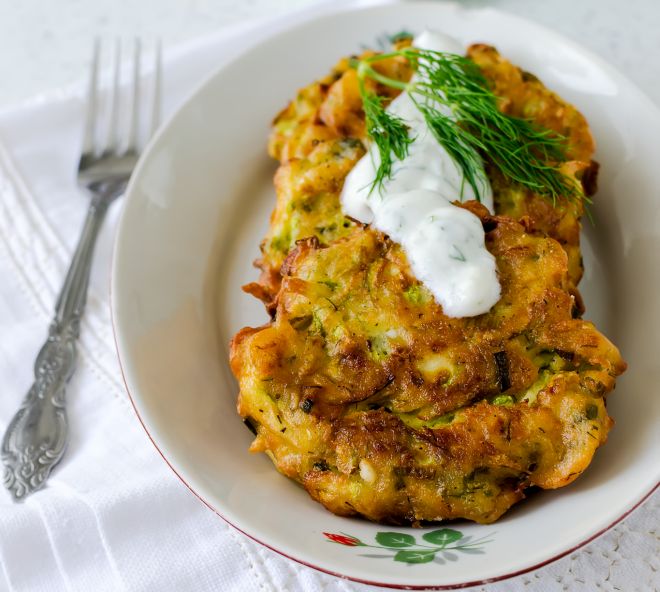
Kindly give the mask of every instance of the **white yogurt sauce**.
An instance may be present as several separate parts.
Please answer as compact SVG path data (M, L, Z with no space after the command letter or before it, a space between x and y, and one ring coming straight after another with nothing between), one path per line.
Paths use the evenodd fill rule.
M414 139L404 160L394 162L391 179L385 179L381 190L370 191L380 162L377 146L373 145L347 176L341 195L342 208L345 214L366 223L387 234L403 247L415 275L431 292L448 317L468 317L486 313L500 298L500 289L495 259L486 249L483 227L477 216L450 203L477 199L473 189L465 180L460 168L428 128L422 115L406 93L402 93L387 109L403 119L410 129L409 133ZM461 54L464 50L453 38L439 33L426 31L414 38L413 45L419 48ZM483 167L478 179L480 201L492 212L493 208L492 191ZM437 106L449 114L448 108Z

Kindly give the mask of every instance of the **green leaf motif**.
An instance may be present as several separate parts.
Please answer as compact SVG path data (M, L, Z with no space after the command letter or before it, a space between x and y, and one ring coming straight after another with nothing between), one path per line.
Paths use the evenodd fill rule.
M375 553L360 553L361 557L381 559L389 558L397 562L409 564L418 564L435 562L439 565L446 565L451 562L459 561L462 554L471 555L481 555L486 552L482 547L493 540L485 536L477 538L471 535L465 536L459 531L448 528L443 528L428 532L422 533L422 539L433 546L416 541L416 536L406 533L389 531L379 532L375 535L375 545L364 542L352 535L344 533L323 533L328 541L350 547L359 547L372 549L380 551Z
M445 528L426 533L421 537L426 541L439 546L445 546L464 537L460 532L452 529Z
M414 564L425 563L432 562L435 556L435 551L417 550L412 551L408 550L403 550L397 552L393 559L396 561Z
M375 538L378 543L386 547L395 548L409 547L417 543L414 537L408 534L395 532L378 532Z

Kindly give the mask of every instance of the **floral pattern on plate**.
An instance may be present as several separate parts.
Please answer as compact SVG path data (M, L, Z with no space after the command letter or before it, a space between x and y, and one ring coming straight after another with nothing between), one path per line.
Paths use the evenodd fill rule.
M476 539L470 536L465 536L459 531L447 528L443 528L425 533L421 536L423 542L418 542L415 536L411 534L389 531L379 531L375 537L376 544L368 544L356 537L345 533L323 533L328 541L350 547L359 547L377 549L388 552L387 554L377 553L365 553L360 556L372 558L390 558L396 561L411 564L428 563L434 561L440 564L457 561L459 557L457 553L474 554L485 554L484 545L492 541L487 536Z

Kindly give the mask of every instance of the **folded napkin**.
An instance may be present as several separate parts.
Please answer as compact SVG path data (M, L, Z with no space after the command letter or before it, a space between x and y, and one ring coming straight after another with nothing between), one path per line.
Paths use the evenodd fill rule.
M98 244L86 315L82 327L78 368L66 392L71 430L67 453L44 489L15 505L6 491L0 491L0 591L227 591L364 591L376 589L325 575L287 560L244 537L200 503L165 465L138 423L124 389L115 353L109 311L109 270L114 231L122 203L113 204ZM2 433L32 380L31 364L44 339L57 294L77 238L88 200L74 185L84 102L80 87L41 97L0 115L0 377L4 391L0 401L0 429ZM658 495L633 515L590 545L541 570L487 587L490 591L537 590L650 590L659 587ZM282 20L240 26L166 54L164 112L172 112L203 78L235 52L284 24Z

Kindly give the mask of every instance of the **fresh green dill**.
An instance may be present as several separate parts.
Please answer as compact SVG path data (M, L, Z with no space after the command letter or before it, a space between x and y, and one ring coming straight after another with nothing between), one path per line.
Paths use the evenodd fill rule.
M450 258L459 261L464 262L466 261L466 257L457 245L453 244L452 246L454 250L454 251L450 252L449 256Z
M385 180L391 177L394 159L401 160L407 156L409 146L415 139L409 137L405 121L386 110L383 99L366 88L365 79L370 78L378 83L407 92L423 116L430 130L462 170L465 182L471 186L478 200L482 192L483 167L482 158L486 158L505 176L514 182L540 195L550 198L554 204L558 197L563 196L574 199L586 199L578 184L561 172L559 167L566 158L567 139L561 135L546 129L541 129L528 120L509 116L498 110L498 101L477 65L467 58L453 54L407 47L399 50L368 57L353 63L357 70L366 119L367 133L378 149L380 162L372 188L381 188ZM409 83L387 77L373 67L374 62L401 56L410 62L415 75Z
M364 79L360 78L360 93L362 98L366 121L368 134L378 148L380 159L376 180L372 186L372 191L376 186L380 190L385 179L390 178L392 173L393 155L399 160L403 160L407 156L408 146L415 140L409 136L408 128L402 119L386 111L381 97L365 88Z

